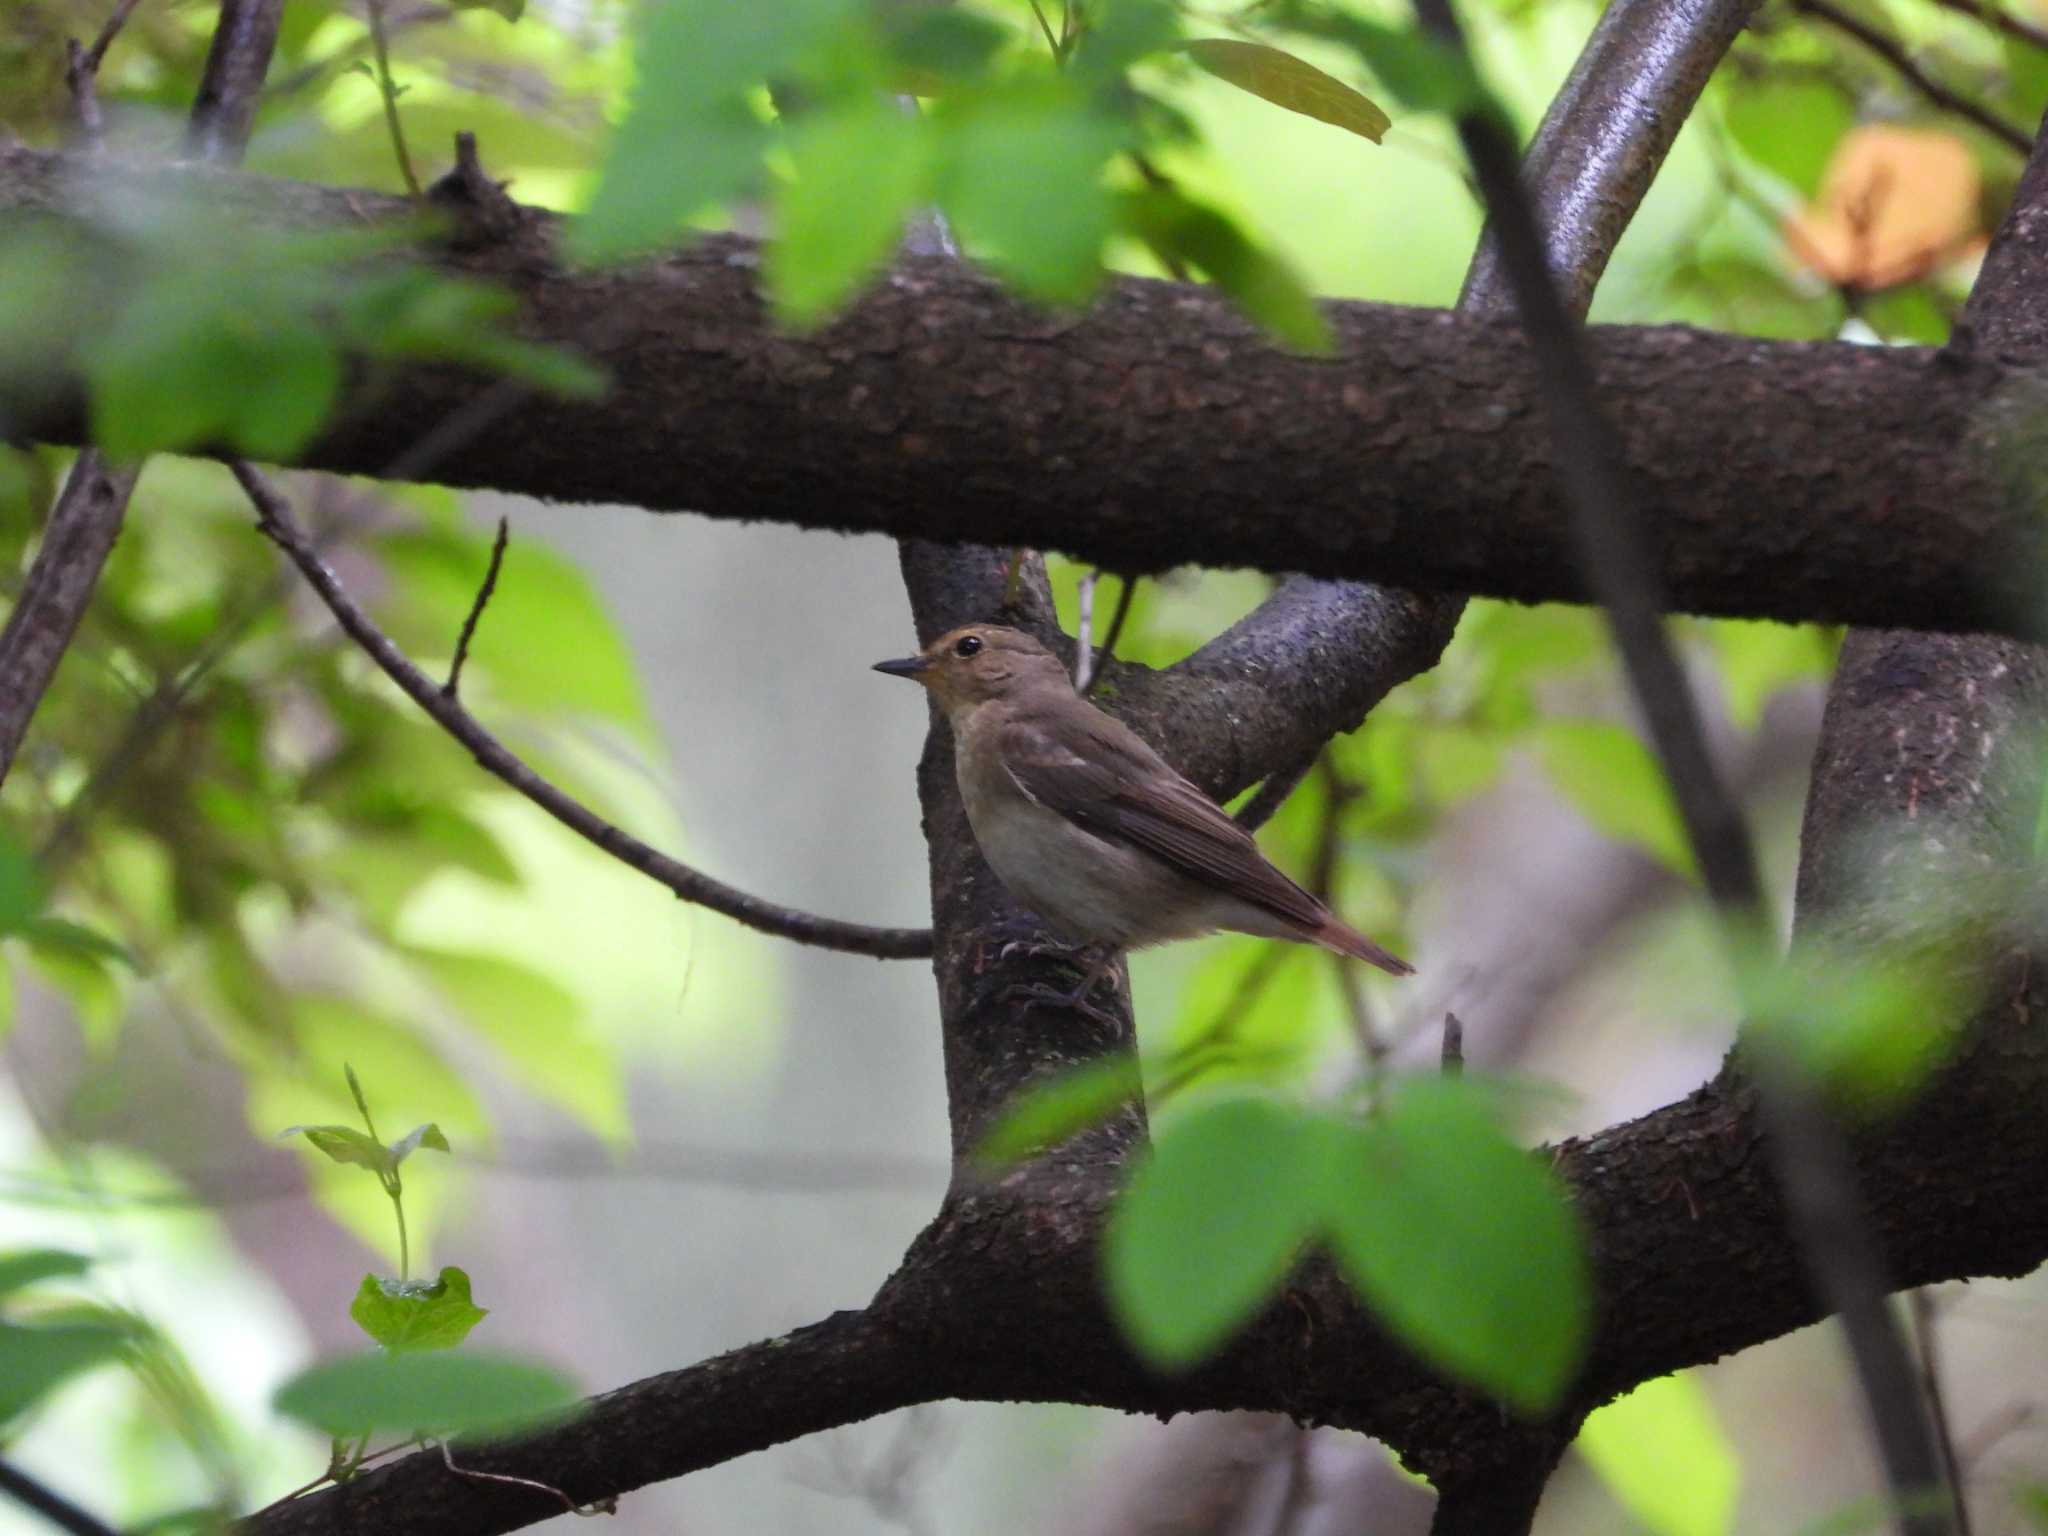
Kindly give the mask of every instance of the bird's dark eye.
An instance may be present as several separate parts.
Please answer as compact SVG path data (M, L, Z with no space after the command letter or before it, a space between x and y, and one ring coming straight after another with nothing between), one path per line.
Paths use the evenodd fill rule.
M953 650L955 655L962 658L971 658L983 649L983 642L980 637L971 634L962 637L955 643Z

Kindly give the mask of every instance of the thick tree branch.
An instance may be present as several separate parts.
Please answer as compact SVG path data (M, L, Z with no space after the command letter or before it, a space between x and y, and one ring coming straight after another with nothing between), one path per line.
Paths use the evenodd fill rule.
M1064 548L1120 572L1191 560L1533 599L1582 599L1541 416L1542 389L1514 328L1422 310L1332 304L1341 359L1324 363L1280 355L1210 292L1132 279L1115 283L1086 317L1047 317L948 262L910 258L843 320L812 338L774 333L753 290L757 246L725 236L635 270L569 276L552 262L553 221L534 215L501 247L439 256L452 269L503 279L524 299L528 334L572 345L588 337L619 385L604 403L523 400L446 454L435 473L451 483L923 538ZM1595 331L1597 381L1618 422L1625 465L1656 513L1653 553L1673 602L1691 611L2014 631L2035 623L2037 417L2028 374L1923 350L1764 342L1667 327ZM373 474L486 385L455 369L402 370L303 457L315 467ZM397 216L401 201L195 171L182 178L222 216L259 226L317 228ZM54 211L71 205L69 161L29 149L0 150L0 211ZM54 392L31 402L16 383L0 405L18 434L76 438L80 421L61 359Z
M348 636L437 724L470 752L480 766L592 844L690 902L717 911L755 930L811 945L881 958L923 958L933 951L929 930L882 928L830 919L773 904L716 880L650 847L601 817L530 768L472 716L450 687L435 683L408 658L349 595L294 519L286 500L255 469L238 462L231 468L259 512L259 527L297 567Z
M598 1397L573 1421L515 1442L487 1446L459 1445L457 1459L463 1469L539 1480L585 1506L819 1430L850 1423L931 1397L936 1373L917 1347L887 1320L865 1312L839 1312L819 1323ZM249 1536L354 1536L371 1530L417 1536L471 1536L513 1530L562 1513L561 1503L537 1492L462 1477L450 1471L437 1451L422 1451L326 1490L277 1505L242 1524Z

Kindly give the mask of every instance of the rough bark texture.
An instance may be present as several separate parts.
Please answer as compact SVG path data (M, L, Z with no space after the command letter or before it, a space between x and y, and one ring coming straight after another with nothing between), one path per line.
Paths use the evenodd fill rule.
M1069 549L1114 570L1148 572L1190 561L1538 600L1580 596L1527 351L1513 324L1369 304L1330 305L1339 356L1323 362L1280 354L1210 291L1121 280L1083 317L1038 313L946 260L906 258L848 316L810 338L774 332L755 294L759 249L740 238L707 238L683 255L626 271L570 275L553 263L554 220L532 214L505 244L441 254L449 268L505 281L520 296L529 335L587 349L611 370L617 387L597 404L502 396L490 411L472 409L488 385L453 368L393 373L301 460L314 467L378 475L422 458L421 424L457 420L413 471L450 483L938 540ZM2034 624L2039 394L2030 375L1978 352L1755 341L1672 326L1595 331L1601 393L1619 424L1628 471L1653 509L1661 575L1675 604L1690 611L2023 632ZM280 228L354 227L398 213L396 200L193 170L186 182L150 170L154 190L186 184L221 216ZM0 152L0 211L16 215L70 207L79 165L19 147ZM37 399L15 378L0 406L14 434L75 441L80 425L69 367L56 359ZM92 170L94 196L123 194L117 172Z

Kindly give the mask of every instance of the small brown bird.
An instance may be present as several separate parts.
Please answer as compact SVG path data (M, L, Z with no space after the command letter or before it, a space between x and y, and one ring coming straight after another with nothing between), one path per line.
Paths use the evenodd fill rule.
M1269 862L1246 831L1128 727L1078 695L1062 663L1029 634L1003 625L973 625L944 634L916 656L877 663L875 670L919 681L945 710L955 736L957 780L970 823L984 858L1014 896L1067 938L1111 951L1089 969L1070 1003L1081 1002L1115 952L1225 930L1312 943L1404 976L1414 968L1337 919L1325 905Z

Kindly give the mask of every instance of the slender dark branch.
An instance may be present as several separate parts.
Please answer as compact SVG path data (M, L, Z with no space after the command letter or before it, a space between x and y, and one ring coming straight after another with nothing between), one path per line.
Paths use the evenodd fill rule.
M1129 617L1139 577L1123 577L1119 597L1107 630L1104 635L1087 684L1081 691L1084 697L1096 689L1114 656L1115 648Z
M283 551L321 598L343 630L432 719L470 752L479 765L591 843L692 903L710 908L754 929L805 944L880 958L927 958L932 952L932 935L926 930L883 928L828 919L770 903L718 881L654 849L599 816L534 771L493 736L458 701L411 662L346 591L298 525L284 497L255 468L237 460L230 469L259 512L259 528Z
M1313 768L1323 750L1319 747L1293 764L1276 770L1267 776L1253 795L1235 812L1235 820L1248 831L1255 831L1271 819Z
M96 72L112 43L139 4L141 0L120 0L89 48L85 50L84 63L89 71Z
M1938 80L1916 61L1898 41L1869 22L1827 0L1791 0L1794 8L1841 31L1881 58L1912 87L1937 106L1970 121L2023 157L2030 153L2033 141L2024 131L1976 101Z
M473 637L484 610L495 591L508 543L509 523L506 517L500 516L485 576L471 607L461 627L447 680L442 686L442 693L452 700L458 692L460 674L466 662Z
M98 148L104 134L104 119L97 95L97 63L74 37L66 40L66 79L81 137L89 148Z
M2012 13L1996 0L1935 0L1936 4L1985 23L2008 36L2035 48L2048 51L2048 31Z
M1766 935L1772 934L1754 850L1738 806L1714 767L1692 694L1660 617L1664 605L1633 494L1600 407L1582 339L1547 270L1544 242L1521 187L1513 142L1491 105L1476 105L1458 117L1459 134L1482 190L1533 358L1544 379L1560 474L1569 495L1577 557L1592 595L1603 605L1634 694L1668 778L1734 964L1749 964ZM1941 1465L1912 1378L1906 1347L1885 1302L1884 1266L1867 1225L1847 1149L1807 1082L1760 1050L1757 1065L1769 1148L1803 1253L1820 1291L1842 1320L1904 1531L1943 1531L1947 1522L1922 1515L1926 1492L1942 1486ZM1423 26L1462 52L1464 37L1448 0L1416 0Z
M389 47L384 10L384 0L365 0L375 63L374 70L388 132L403 182L412 198L422 197L423 190L409 154L397 105L399 92L391 75Z
M113 1528L5 1459L0 1457L0 1490L31 1511L72 1536L117 1536Z
M1965 1485L1941 1379L1936 1310L1930 1293L1924 1288L1913 1291L1908 1300L1921 1383L1940 1450L1952 1500L1952 1513L1957 1536L1973 1536Z

